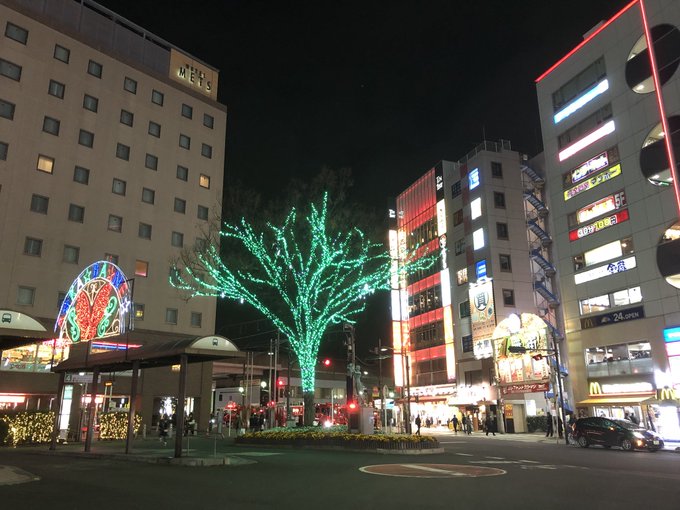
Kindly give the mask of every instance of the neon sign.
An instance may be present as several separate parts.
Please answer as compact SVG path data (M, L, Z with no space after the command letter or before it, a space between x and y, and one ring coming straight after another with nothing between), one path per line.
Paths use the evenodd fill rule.
M574 280L576 285L597 279L629 270L636 267L636 257L630 257L625 259L620 260L580 273L574 275Z
M479 170L480 169L476 168L470 172L468 177L469 183L469 190L472 190L479 186L480 182Z
M599 128L593 131L573 144L567 147L558 154L559 161L563 161L609 134L613 133L615 130L615 124L613 120L606 123Z
M574 241L580 239L614 225L627 221L630 217L627 209L615 214L601 219L589 224L569 232L569 237L570 241Z
M621 165L618 164L614 166L575 186L565 191L564 192L564 200L566 201L607 181L621 174Z
M665 342L669 343L672 342L676 342L680 341L680 327L673 327L664 329L663 334Z
M619 191L619 192L609 195L578 210L576 213L577 221L580 224L607 213L621 208L627 205L624 191Z
M607 79L604 79L593 87L580 96L578 97L554 115L554 123L556 124L563 120L609 89L609 84Z
M54 329L59 332L59 339L68 339L75 343L88 340L105 338L122 334L126 331L132 306L132 290L127 279L119 267L109 261L100 261L92 264L83 270L70 287L60 309Z

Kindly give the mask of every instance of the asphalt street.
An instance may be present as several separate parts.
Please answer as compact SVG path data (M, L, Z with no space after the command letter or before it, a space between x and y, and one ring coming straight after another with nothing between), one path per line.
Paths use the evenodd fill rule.
M680 454L669 452L626 452L596 447L585 449L541 440L534 436L467 436L444 433L437 434L445 453L429 455L384 455L371 452L355 452L233 446L226 441L214 443L194 441L195 454L216 448L218 455L231 455L251 462L225 466L193 467L150 464L64 454L53 455L42 448L0 449L0 466L17 476L0 477L0 500L2 509L148 509L153 508L224 509L431 509L616 509L648 508L659 510L680 508ZM171 449L152 442L146 445L148 452L171 455Z

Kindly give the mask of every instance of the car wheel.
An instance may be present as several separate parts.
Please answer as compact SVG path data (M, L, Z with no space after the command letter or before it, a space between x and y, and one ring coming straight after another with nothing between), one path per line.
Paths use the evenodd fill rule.
M630 439L626 438L624 438L621 442L621 448L625 451L632 451L633 449L633 444Z
M584 436L580 436L578 439L578 443L580 447L585 448L587 448L589 445L587 438Z

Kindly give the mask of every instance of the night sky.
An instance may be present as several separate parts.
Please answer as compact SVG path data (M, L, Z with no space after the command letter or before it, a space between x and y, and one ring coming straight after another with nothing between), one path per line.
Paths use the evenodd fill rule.
M220 70L218 100L228 107L226 182L237 177L266 195L278 192L291 178L313 176L323 167L351 167L356 182L355 199L370 202L380 208L441 159L458 160L482 140L510 139L514 149L532 156L542 150L534 79L580 42L584 33L622 8L629 0L602 0L438 1L345 1L341 0L289 1L233 0L210 1L100 0L102 4ZM386 302L379 299L366 314L380 325L364 328L362 337L389 336Z

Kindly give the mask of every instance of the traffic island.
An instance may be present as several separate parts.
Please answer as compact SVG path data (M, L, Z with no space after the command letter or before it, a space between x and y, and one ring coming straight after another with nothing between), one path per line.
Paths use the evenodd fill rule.
M444 452L437 439L431 436L418 436L402 434L358 434L346 432L325 431L317 428L307 428L305 429L275 429L267 431L249 432L237 437L235 441L236 445L243 445L280 446L294 448L311 448L356 451L375 451L379 453L410 454L439 453Z

